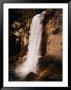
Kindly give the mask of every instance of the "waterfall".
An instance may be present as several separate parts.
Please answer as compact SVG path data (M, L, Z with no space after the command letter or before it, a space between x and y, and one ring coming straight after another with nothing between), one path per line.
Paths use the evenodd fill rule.
M40 14L38 14L33 17L32 22L30 29L29 43L28 47L27 58L25 62L23 63L22 64L22 65L16 68L16 71L17 75L21 77L22 78L23 78L31 72L36 73L37 73L38 67L37 65L38 63L39 56L41 56L40 48L42 33L42 27L43 29L42 21L44 17L44 13L45 15L46 11L44 11Z

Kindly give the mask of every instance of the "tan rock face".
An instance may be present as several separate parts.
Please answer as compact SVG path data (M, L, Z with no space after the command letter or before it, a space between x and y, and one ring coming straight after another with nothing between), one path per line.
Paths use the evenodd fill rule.
M61 10L59 11L57 11L55 12L53 17L49 19L49 20L45 27L47 27L45 29L47 30L45 30L48 36L47 41L47 46L46 57L47 55L54 56L56 60L61 60L62 58L62 42L63 38L62 31L62 14Z
M55 35L50 34L48 37L48 41L47 50L47 55L51 55L56 57L54 58L57 59L57 60L62 58L62 35L61 34Z
M28 33L25 33L23 40L24 40L24 46L27 46L29 41L28 37L29 37Z

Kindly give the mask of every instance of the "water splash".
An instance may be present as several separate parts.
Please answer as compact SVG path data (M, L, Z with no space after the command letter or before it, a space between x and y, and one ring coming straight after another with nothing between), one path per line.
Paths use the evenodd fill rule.
M42 25L42 21L44 17L44 13L45 15L46 11L44 11L40 14L38 14L33 17L32 22L30 29L30 33L29 42L27 56L27 60L23 63L22 64L22 65L17 67L15 71L19 77L20 76L22 78L23 78L31 72L36 73L37 73L38 68L37 63L38 65L38 59L40 55L41 57L40 48L42 34L42 30L43 26Z

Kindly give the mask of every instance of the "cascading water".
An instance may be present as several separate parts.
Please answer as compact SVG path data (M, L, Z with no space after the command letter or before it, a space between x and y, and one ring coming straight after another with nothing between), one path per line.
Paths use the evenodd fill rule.
M30 29L30 33L29 42L27 56L27 60L23 63L22 64L22 65L17 67L15 71L18 76L22 78L23 78L31 72L36 73L37 73L38 68L37 63L38 65L38 59L40 55L41 57L40 51L40 47L42 34L42 30L43 24L42 26L42 21L44 17L44 13L45 15L46 11L44 11L40 14L38 14L33 17L32 22Z

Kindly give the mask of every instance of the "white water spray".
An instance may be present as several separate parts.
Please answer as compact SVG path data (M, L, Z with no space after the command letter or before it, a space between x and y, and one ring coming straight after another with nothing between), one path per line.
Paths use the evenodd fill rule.
M27 55L27 59L22 65L17 67L15 71L19 77L20 76L22 78L23 78L31 72L36 73L37 73L38 68L37 63L38 65L38 60L39 56L41 56L40 52L40 48L42 33L42 29L43 25L42 27L42 21L44 17L44 14L47 12L45 11L44 11L40 14L38 14L33 17L32 22L30 29L30 33L29 42Z

